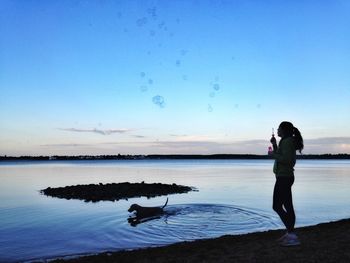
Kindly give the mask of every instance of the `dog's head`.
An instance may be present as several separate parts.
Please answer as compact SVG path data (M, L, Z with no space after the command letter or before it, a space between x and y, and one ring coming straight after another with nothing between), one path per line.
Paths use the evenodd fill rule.
M140 205L134 204L132 204L128 210L128 212L130 212L137 211L139 206Z

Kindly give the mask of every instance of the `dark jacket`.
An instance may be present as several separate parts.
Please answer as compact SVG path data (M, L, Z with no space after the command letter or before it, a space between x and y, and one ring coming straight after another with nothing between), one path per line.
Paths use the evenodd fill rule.
M274 174L275 172L276 177L281 176L293 176L294 174L294 166L296 162L296 151L293 137L288 137L281 140L277 149L274 153L273 156L275 159L273 170Z

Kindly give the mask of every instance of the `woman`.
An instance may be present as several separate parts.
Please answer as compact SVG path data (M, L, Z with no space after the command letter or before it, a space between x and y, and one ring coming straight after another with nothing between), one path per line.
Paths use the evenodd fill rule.
M281 139L277 147L276 139L273 135L270 141L273 146L273 151L272 155L275 160L273 170L276 176L276 182L274 187L273 200L273 209L279 216L287 229L287 233L278 240L282 246L292 246L299 245L300 241L294 231L295 219L295 215L293 205L291 188L294 182L294 166L296 162L296 150L302 151L303 147L303 139L298 129L294 127L292 123L285 121L278 126L277 134Z

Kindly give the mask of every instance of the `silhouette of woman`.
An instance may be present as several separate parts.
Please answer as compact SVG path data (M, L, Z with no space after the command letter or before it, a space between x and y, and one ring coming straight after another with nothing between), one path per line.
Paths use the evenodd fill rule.
M296 162L296 150L302 151L303 147L303 139L298 129L294 127L292 123L284 121L278 127L277 134L281 139L278 146L277 145L276 139L273 135L270 141L273 146L273 152L271 153L275 160L274 164L273 171L276 176L276 181L273 194L273 209L279 216L287 229L287 233L278 240L282 246L292 246L299 245L300 241L294 231L295 219L295 214L293 206L291 189L294 182L294 166Z

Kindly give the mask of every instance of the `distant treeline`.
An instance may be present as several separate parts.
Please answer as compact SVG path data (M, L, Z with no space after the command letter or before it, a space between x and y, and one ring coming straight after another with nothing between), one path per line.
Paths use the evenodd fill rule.
M238 154L224 154L202 155L123 155L119 154L117 155L104 155L92 156L88 155L68 156L22 156L18 157L8 156L0 156L0 161L6 161L29 160L47 161L58 160L149 160L172 159L274 159L268 155ZM297 155L297 159L350 159L350 154L322 154L318 155L314 154L309 154L305 155Z

